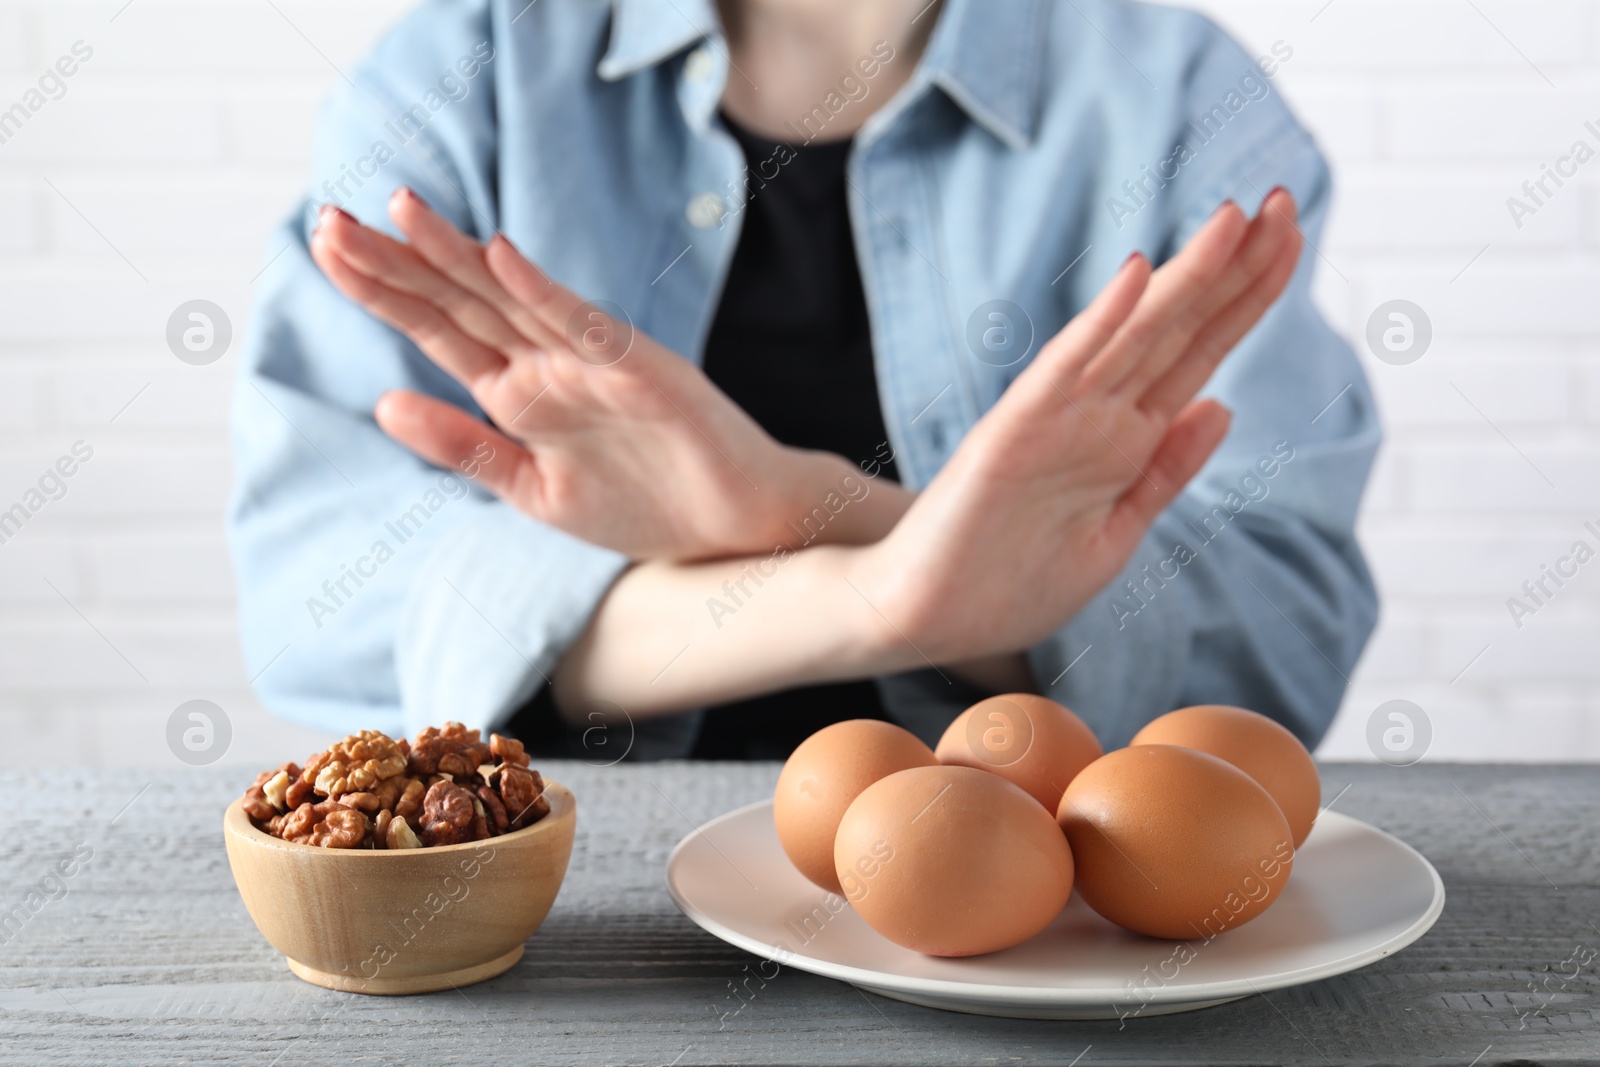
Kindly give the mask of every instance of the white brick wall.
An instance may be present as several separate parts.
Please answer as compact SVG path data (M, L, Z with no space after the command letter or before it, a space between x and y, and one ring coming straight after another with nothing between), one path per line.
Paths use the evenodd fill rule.
M0 0L0 106L7 106L78 39L95 55L0 153L0 500L12 501L79 438L96 450L69 488L0 553L0 762L22 763L69 754L90 764L173 763L162 732L174 706L200 696L225 706L236 730L230 761L261 765L305 755L321 738L271 719L251 698L237 648L221 515L229 480L225 425L232 356L206 368L177 364L162 343L163 322L178 302L205 296L233 312L238 337L267 238L303 179L315 106L325 90L404 5L366 0L229 0ZM1363 530L1385 599L1384 620L1321 755L1367 759L1366 718L1383 701L1404 696L1428 711L1436 758L1599 759L1600 561L1585 569L1519 630L1504 604L1600 514L1600 168L1593 162L1518 230L1504 204L1600 117L1600 4L1592 0L1209 0L1201 5L1257 50L1281 38L1296 50L1276 80L1331 155L1340 187L1317 294L1338 327L1359 340L1372 308L1396 296L1421 303L1435 325L1433 349L1410 367L1368 362L1391 432L1366 502Z
M1447 759L1599 758L1600 660L1591 650L1600 630L1600 565L1585 569L1519 630L1504 603L1583 534L1584 519L1600 519L1600 373L1600 160L1586 168L1517 229L1504 203L1581 136L1600 149L1584 120L1600 121L1600 6L1593 2L1457 3L1452 0L1208 1L1202 7L1258 48L1282 38L1297 50L1276 81L1316 134L1335 166L1338 194L1323 252L1349 283L1324 269L1317 292L1334 323L1360 344L1370 312L1389 298L1411 299L1427 310L1435 331L1431 350L1408 367L1367 361L1390 433L1366 501L1362 532L1384 599L1384 620L1357 671L1346 704L1318 754L1330 758L1369 758L1366 723L1377 706L1395 697L1415 701L1428 713L1434 732L1430 757Z
M91 764L176 764L165 742L165 721L178 704L197 697L215 701L229 713L235 736L227 761L254 764L304 757L323 736L274 720L252 699L238 649L221 515L230 480L225 418L234 356L207 367L183 366L164 347L164 321L178 303L202 296L232 312L238 338L270 230L287 212L305 176L314 108L336 76L328 61L346 70L401 8L391 3L340 1L263 3L256 0L0 0L0 101L9 107L43 70L82 39L95 54L0 153L0 499L12 501L79 438L96 449L61 501L53 502L0 551L0 728L7 738L0 761L15 764L74 757Z

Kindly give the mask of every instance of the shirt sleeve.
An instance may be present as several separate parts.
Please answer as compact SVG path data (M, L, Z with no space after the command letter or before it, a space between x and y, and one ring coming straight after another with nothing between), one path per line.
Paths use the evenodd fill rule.
M1229 436L1199 476L1153 525L1124 572L1071 622L1029 652L1040 690L1082 714L1108 746L1125 744L1145 722L1171 709L1197 703L1228 703L1257 710L1280 721L1311 746L1326 732L1377 617L1377 595L1353 530L1357 509L1382 434L1366 378L1353 352L1312 304L1314 271L1338 271L1319 248L1331 193L1329 171L1313 142L1274 97L1228 135L1194 147L1193 161L1160 202L1171 207L1163 246L1152 250L1158 261L1172 254L1226 198L1254 213L1272 188L1286 186L1298 200L1305 250L1286 292L1226 359L1205 391L1234 412ZM1198 64L1191 90L1191 114L1227 97L1220 75L1207 87L1207 66L1232 78L1252 61L1222 38L1211 61Z
M400 335L339 294L310 259L308 244L318 204L332 200L368 224L391 230L385 204L396 187L408 185L465 231L484 237L496 228L492 35L481 3L426 6L386 39L354 79L330 100L319 122L314 176L307 201L273 236L236 382L232 418L236 479L227 522L237 578L245 659L258 695L276 714L332 731L372 728L406 732L451 718L479 727L496 724L537 690L627 562L623 557L533 521L476 488L459 473L430 467L381 433L370 413L383 391L402 387L429 393L481 415L465 391Z

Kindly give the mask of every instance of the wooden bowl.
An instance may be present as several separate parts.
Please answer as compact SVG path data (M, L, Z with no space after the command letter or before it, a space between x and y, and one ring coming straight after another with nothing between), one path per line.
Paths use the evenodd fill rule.
M523 954L525 940L538 929L556 898L570 858L576 823L575 801L569 789L547 779L545 793L552 810L530 827L479 842L404 850L340 850L283 841L256 828L236 801L229 805L222 825L230 866L245 905L261 933L285 957L292 972L304 980L331 989L372 994L407 994L447 989L485 980L508 970Z

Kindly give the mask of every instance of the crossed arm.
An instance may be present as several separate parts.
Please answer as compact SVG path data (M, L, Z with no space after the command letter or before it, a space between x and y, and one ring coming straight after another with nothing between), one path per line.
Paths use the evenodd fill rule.
M841 457L787 448L771 438L688 361L636 333L620 359L596 358L572 323L589 323L589 308L522 257L503 237L479 245L402 189L389 206L403 243L329 209L312 241L312 256L340 291L409 336L429 358L464 384L491 422L410 391L385 394L374 413L385 432L434 464L454 467L489 441L494 454L477 475L481 484L527 515L637 561L616 583L553 676L558 707L575 711L594 698L612 701L642 717L816 681L863 677L936 664L999 690L1028 685L1022 652L1076 614L1123 567L1149 525L1203 465L1227 432L1228 411L1196 396L1217 365L1283 291L1299 259L1294 200L1275 191L1253 221L1226 203L1175 258L1154 272L1140 256L1131 257L1100 295L1041 350L920 495L880 482L826 526L822 542L800 549L790 526L856 469ZM735 611L707 610L713 597Z

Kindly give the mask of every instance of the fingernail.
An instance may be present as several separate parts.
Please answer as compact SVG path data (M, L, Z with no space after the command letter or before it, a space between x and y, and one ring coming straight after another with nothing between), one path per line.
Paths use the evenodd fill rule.
M1124 261L1119 270L1123 270L1136 261L1144 258L1143 252L1136 250L1129 255Z
M1214 212L1212 217L1219 215L1229 208L1238 206L1233 198L1228 198L1221 203Z
M354 217L333 203L329 202L321 205L318 212L318 228L324 225L332 217L336 216L355 221Z
M391 199L400 198L422 203L421 198L409 186L403 185L398 187L392 195Z
M1266 199L1270 199L1279 192L1287 192L1286 187L1280 184L1273 187L1267 194Z

